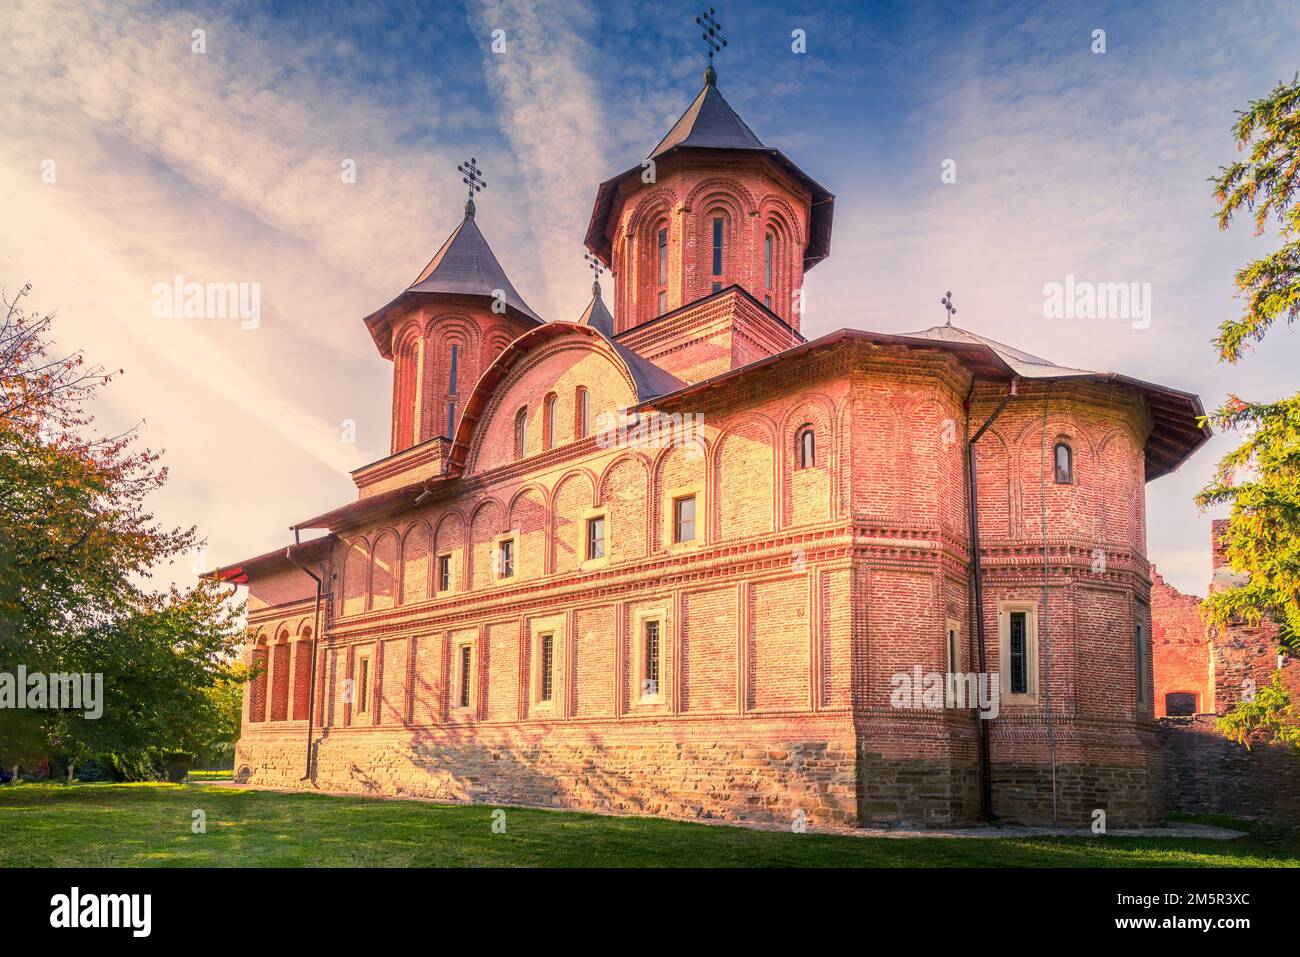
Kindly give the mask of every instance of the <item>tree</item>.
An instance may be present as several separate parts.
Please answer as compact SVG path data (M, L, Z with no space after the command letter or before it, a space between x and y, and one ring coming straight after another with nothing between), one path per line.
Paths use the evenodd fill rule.
M1284 744L1300 752L1300 720L1279 672L1274 673L1271 683L1260 689L1248 700L1244 700L1231 712L1216 720L1216 726L1224 734L1249 750L1253 741L1262 739Z
M101 725L67 712L0 707L0 763L22 764L66 746L77 759L97 749L142 757L148 748L183 747L191 740L186 721L201 729L212 707L204 689L239 674L232 661L234 625L214 586L204 584L188 594L155 595L145 589L153 569L197 545L195 528L164 528L145 507L147 494L164 484L168 475L155 452L137 447L135 430L107 437L96 432L88 406L98 389L113 379L102 367L87 364L80 351L55 357L51 336L52 315L29 315L21 306L31 287L25 286L12 300L4 299L5 315L0 327L0 672L102 673L110 701Z
M1268 618L1278 623L1281 649L1298 654L1296 635L1300 634L1300 394L1269 401L1247 401L1233 395L1207 419L1219 429L1243 433L1245 441L1221 460L1210 483L1196 497L1200 506L1231 505L1229 524L1224 538L1225 556L1235 571L1249 573L1244 585L1210 594L1203 606L1208 621L1217 628L1238 620L1257 622ZM1295 193L1300 182L1300 78L1299 74L1238 114L1233 133L1246 158L1221 169L1214 181L1220 230L1228 228L1237 213L1250 213L1258 236L1275 219L1283 245L1277 251L1240 269L1235 278L1239 296L1245 303L1241 317L1224 321L1214 342L1220 361L1237 364L1252 345L1260 342L1279 319L1291 325L1300 313L1300 210ZM1242 702L1236 725L1253 719L1244 712L1254 703Z
M204 580L187 593L174 588L164 595L150 596L128 614L78 631L67 640L60 660L65 670L77 673L101 671L106 675L101 716L88 718L84 711L63 711L54 738L72 763L93 756L107 756L118 769L150 769L168 752L208 753L221 741L233 741L238 735L238 709L233 729L220 689L241 684L236 655L245 635L237 610L226 604L221 585ZM128 777L139 776L139 770L127 772Z

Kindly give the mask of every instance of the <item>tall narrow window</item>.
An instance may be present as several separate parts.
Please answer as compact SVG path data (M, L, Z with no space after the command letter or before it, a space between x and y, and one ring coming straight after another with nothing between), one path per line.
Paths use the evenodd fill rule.
M695 526L696 522L695 496L689 496L674 500L674 541L678 543L687 542L695 540L696 532Z
M814 467L816 463L815 458L815 439L814 432L811 426L806 426L799 432L799 467L802 469Z
M1139 705L1144 705L1146 701L1146 645L1143 625L1139 623L1135 628L1135 662L1136 684L1136 700Z
M355 710L358 715L367 713L369 708L370 690L370 658L362 657L359 661L355 686L356 706Z
M773 288L773 258L774 238L771 233L766 233L765 238L764 254L765 256L764 266L765 288L769 290Z
M947 669L950 674L956 674L959 668L958 637L957 628L950 624L947 633Z
M575 397L575 437L580 439L589 436L589 419L588 390L580 385L576 390Z
M764 305L770 310L772 307L772 299L770 295L764 295Z
M451 555L440 555L437 560L437 587L439 592L448 592L451 588Z
M1072 469L1072 450L1068 444L1062 442L1056 444L1054 448L1054 467L1055 483L1060 484L1072 484L1073 480Z
M1015 694L1028 694L1028 646L1027 613L1022 611L1010 612L1010 640L1009 649L1010 693Z
M504 578L513 577L515 569L514 556L514 543L513 539L505 539L500 542L499 549L499 577Z
M712 276L721 276L723 271L723 243L724 221L720 216L712 220Z
M539 691L538 696L540 702L548 702L552 700L553 694L553 672L554 634L547 633L540 636L539 661L540 670L538 687Z
M455 432L458 385L459 345L453 342L449 348L448 379L447 426L446 435L448 439L454 438Z
M544 404L544 433L543 440L545 449L550 449L556 446L558 438L558 420L557 413L558 405L557 398L553 393L546 397Z
M659 695L660 671L660 624L658 620L647 620L644 624L645 629L644 638L644 652L642 693L643 697L653 697Z
M516 458L523 458L526 454L527 407L520 409L517 413L515 418L514 433L514 441Z
M589 519L587 523L587 541L586 556L588 560L603 558L605 554L605 518L602 516Z
M666 227L658 230L657 243L658 264L657 277L657 285L661 288L666 287L668 280L668 231Z
M461 646L459 650L459 676L458 703L460 708L469 708L470 702L471 667L472 646L467 644Z
M666 310L666 293L664 290L660 290L657 294L656 303L656 315L662 315Z

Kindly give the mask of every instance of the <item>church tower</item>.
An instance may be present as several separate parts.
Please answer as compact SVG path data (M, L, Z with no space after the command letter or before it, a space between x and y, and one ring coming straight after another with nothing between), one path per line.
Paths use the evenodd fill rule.
M394 362L391 450L394 454L435 437L451 438L464 400L479 376L512 340L543 321L532 311L512 285L476 223L474 193L485 186L473 159L459 167L470 190L463 220L407 289L364 320L381 354Z
M834 197L775 148L765 146L732 108L718 89L716 71L709 65L702 90L645 161L600 185L585 243L614 273L615 329L620 341L677 375L694 382L801 342L803 274L828 255Z

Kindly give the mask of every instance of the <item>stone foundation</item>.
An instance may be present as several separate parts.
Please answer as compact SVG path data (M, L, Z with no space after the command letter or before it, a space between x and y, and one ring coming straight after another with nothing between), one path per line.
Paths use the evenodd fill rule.
M359 793L426 797L450 802L560 807L676 817L790 823L801 809L809 824L846 826L857 822L853 737L790 741L774 737L767 742L738 737L719 742L684 741L641 735L587 737L566 732L524 737L511 731L477 728L473 741L451 730L333 732L318 740L314 787ZM236 750L236 779L245 783L300 788L305 758L304 734L247 734Z

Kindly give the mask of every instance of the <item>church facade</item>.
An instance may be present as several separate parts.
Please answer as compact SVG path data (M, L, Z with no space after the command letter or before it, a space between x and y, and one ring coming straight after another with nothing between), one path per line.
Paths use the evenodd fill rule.
M712 68L699 95L647 159L599 186L585 243L613 279L574 320L542 321L513 287L476 223L472 194L461 224L409 288L364 320L377 350L394 365L391 455L354 472L357 500L294 526L319 537L216 570L214 576L249 587L249 658L260 674L247 688L236 778L258 784L708 818L825 824L959 824L985 820L1085 823L1102 807L1112 824L1159 821L1161 757L1155 739L1144 483L1174 469L1205 440L1197 397L1116 374L1066 368L947 324L904 335L847 328L810 340L801 333L803 275L829 254L834 197L778 150L765 146L720 95Z

